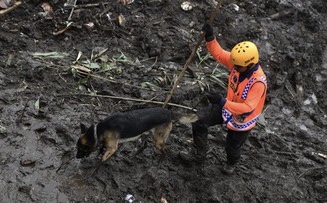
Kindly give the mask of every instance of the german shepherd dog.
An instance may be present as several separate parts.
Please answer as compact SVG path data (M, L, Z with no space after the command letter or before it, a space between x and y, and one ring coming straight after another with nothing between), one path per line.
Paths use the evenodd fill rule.
M118 143L121 143L131 141L138 139L141 135L143 133L151 130L154 138L155 147L163 152L166 141L172 129L172 122L176 120L185 124L194 122L199 119L195 114L181 115L164 108L157 107L155 108L148 108L135 110L124 112L118 112L113 114L102 121L94 125L92 125L88 128L83 124L81 124L81 135L77 143L77 153L76 158L81 158L88 157L93 152L98 150L102 155L102 161L105 161L111 157L118 149Z

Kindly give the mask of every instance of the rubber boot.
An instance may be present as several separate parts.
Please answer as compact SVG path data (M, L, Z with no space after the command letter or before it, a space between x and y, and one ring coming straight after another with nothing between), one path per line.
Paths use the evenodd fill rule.
M236 164L231 164L227 162L228 163L224 163L226 164L221 168L221 172L227 175L232 175L234 173L236 166Z
M192 125L193 137L194 146L192 147L190 151L183 151L179 153L181 159L185 161L194 162L201 162L205 161L207 149L207 137L208 129L202 124L197 122Z
M186 151L181 151L179 154L181 159L185 161L194 162L201 162L205 161L206 157L206 148L198 147L195 146L190 149L192 150Z

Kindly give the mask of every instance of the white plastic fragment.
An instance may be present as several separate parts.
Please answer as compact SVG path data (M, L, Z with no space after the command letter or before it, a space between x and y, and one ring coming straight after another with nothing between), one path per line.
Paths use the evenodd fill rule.
M188 1L186 1L182 3L181 6L182 10L187 11L189 11L193 9L193 8L192 4Z
M107 17L110 22L112 20L111 15L112 17L112 12L110 12L106 14Z
M134 0L118 0L119 3L123 3L125 5L130 4L134 2Z
M88 28L91 29L94 27L94 23L92 22L90 22L88 23L83 24Z
M313 93L311 96L306 99L303 103L305 105L311 105L313 102L314 105L318 103L318 101L316 95Z
M125 200L129 202L129 203L133 203L135 199L133 195L131 194L127 194L125 198Z
M235 11L239 11L239 6L236 4L232 4L233 8Z
M168 203L167 199L165 197L161 197L160 203Z
M298 127L303 131L308 131L308 128L304 125L302 124Z

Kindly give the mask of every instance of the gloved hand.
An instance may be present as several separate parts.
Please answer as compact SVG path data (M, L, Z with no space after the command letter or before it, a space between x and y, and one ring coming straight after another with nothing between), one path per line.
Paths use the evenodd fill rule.
M210 93L206 93L206 95L208 99L211 104L217 104L221 106L224 106L226 102L226 99L222 97L219 93L213 92L208 92Z
M205 23L202 28L202 30L205 34L205 38L207 42L212 41L214 38L212 25L209 23Z

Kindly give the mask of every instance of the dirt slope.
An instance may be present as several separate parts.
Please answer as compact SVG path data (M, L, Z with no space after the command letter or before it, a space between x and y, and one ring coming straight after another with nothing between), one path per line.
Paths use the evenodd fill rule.
M327 202L327 169L326 165L327 113L327 51L326 47L327 35L327 3L323 0L310 1L290 0L225 1L214 22L215 32L223 47L230 49L237 41L252 40L258 45L261 55L261 62L268 76L269 89L265 113L266 125L257 127L244 147L242 160L235 174L230 177L222 174L219 169L225 160L224 145L225 129L219 126L211 128L207 160L201 165L182 163L178 156L178 152L191 146L191 127L175 124L167 149L167 157L160 160L160 153L154 149L151 137L146 139L146 148L139 153L135 153L141 148L141 142L134 142L121 145L118 152L113 158L101 165L98 171L93 174L98 164L96 154L81 161L75 158L75 145L80 132L79 126L80 122L87 124L101 120L112 112L161 105L123 99L128 98L147 100L164 101L172 85L197 42L202 25L214 7L211 1L191 0L193 10L184 12L180 6L183 1L155 0L138 0L125 6L114 2L80 1L71 18L72 25L62 34L53 35L66 27L71 10L64 7L64 1L49 1L55 13L45 17L39 13L44 11L39 0L25 2L16 9L0 17L0 147L0 202L123 202L130 197L129 202L159 202L162 197L171 202ZM202 90L215 89L225 94L226 70L209 57L203 43L190 66L171 102L184 106L197 108L204 105ZM89 76L79 73L81 64L92 72ZM182 107L169 106L173 111L190 112ZM111 99L94 95L115 96L122 99ZM120 14L124 21L120 26L117 21ZM82 7L91 3L99 3L99 6ZM85 25L91 22L95 25L91 28ZM83 53L77 60L78 52Z

